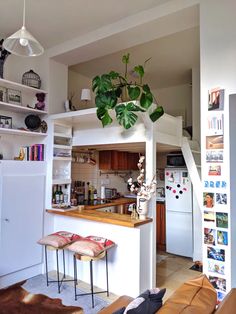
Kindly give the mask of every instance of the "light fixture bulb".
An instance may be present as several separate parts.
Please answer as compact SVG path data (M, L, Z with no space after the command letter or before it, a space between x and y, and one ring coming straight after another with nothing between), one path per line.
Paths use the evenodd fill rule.
M23 38L20 38L19 43L20 41L21 46L25 46L24 47L28 45L28 43L29 43L27 39Z

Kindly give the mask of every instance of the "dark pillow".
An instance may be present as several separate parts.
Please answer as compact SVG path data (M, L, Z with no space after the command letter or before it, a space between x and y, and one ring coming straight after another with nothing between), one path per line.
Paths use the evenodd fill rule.
M161 289L156 288L156 289L147 290L131 302L126 308L122 308L112 314L115 314L144 314L154 314L161 308L162 304L162 299L166 291L166 289Z

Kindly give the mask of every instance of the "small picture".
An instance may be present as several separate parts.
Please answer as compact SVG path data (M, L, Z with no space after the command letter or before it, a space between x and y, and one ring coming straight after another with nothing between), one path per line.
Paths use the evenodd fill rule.
M225 250L221 249L217 249L212 247L207 247L207 257L214 260L224 262L225 260Z
M216 230L214 229L208 228L204 228L204 243L207 244L211 245L215 245L216 239Z
M223 135L223 114L215 113L214 115L210 114L207 118L207 135Z
M214 193L207 192L203 192L203 206L207 208L213 208L214 206Z
M221 290L221 291L225 292L226 290L226 279L217 277L209 276L209 280L215 289Z
M220 176L221 174L221 166L219 165L211 165L209 166L208 175L211 176Z
M215 162L215 163L219 162L223 162L223 150L207 150L206 153L206 162Z
M7 89L7 102L11 103L12 104L21 105L21 92L17 90L9 89Z
M222 291L217 291L217 298L218 302L222 302L226 294L221 292Z
M223 263L216 261L212 260L208 260L208 271L219 274L224 275L225 275L225 268L224 263Z
M7 96L7 89L4 87L0 87L0 101L2 102L6 102L7 98L6 100Z
M228 215L227 213L217 212L216 213L216 226L219 228L228 228Z
M220 136L206 136L206 149L222 149L224 148L224 144L223 135L218 135Z
M227 205L227 194L225 193L216 193L216 203L220 205Z
M209 111L214 110L224 110L224 90L219 88L216 88L209 91L209 93L208 98L209 96L208 103L208 109Z
M217 230L217 244L224 245L228 245L228 232L219 230Z
M206 222L210 222L214 223L215 221L215 212L211 211L208 211L204 210L204 221Z

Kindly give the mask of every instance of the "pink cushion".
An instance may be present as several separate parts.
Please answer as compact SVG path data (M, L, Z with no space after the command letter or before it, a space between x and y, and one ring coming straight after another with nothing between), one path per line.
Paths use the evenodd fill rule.
M71 243L80 239L81 237L79 235L65 231L60 231L46 236L41 239L36 243L38 243L42 245L48 245L57 248L61 248Z
M83 255L94 257L95 257L102 253L102 252L115 245L115 243L109 240L99 237L90 236L88 237L79 239L79 240L71 244L68 248L70 250L78 254ZM104 245L108 243L110 244L108 245Z

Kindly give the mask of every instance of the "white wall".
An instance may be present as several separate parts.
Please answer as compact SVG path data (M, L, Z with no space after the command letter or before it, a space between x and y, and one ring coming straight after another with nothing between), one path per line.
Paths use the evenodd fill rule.
M192 125L192 95L191 86L188 84L184 84L186 85L181 85L164 88L156 90L153 90L153 92L156 97L159 104L163 106L165 112L171 115L176 116L183 116L184 124L184 126L188 126Z

